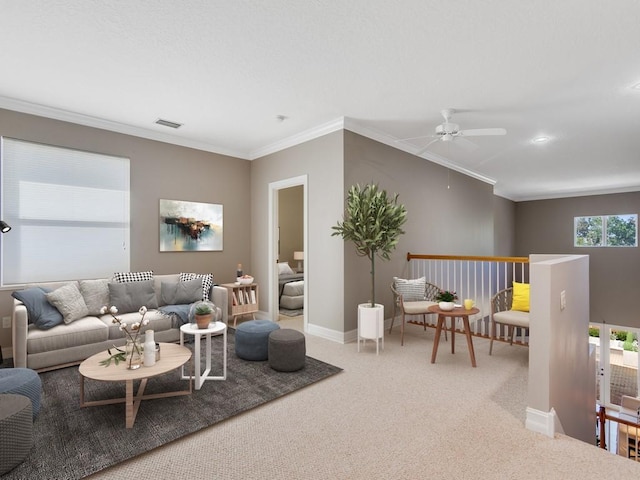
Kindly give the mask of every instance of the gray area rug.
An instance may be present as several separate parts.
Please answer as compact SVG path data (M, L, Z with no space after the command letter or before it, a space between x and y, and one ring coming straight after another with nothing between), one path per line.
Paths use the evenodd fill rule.
M40 374L43 385L41 411L34 423L34 446L24 462L1 479L79 479L270 401L340 372L339 368L309 357L304 368L297 372L284 373L272 370L266 362L248 362L235 357L234 332L230 328L228 338L228 368L226 381L206 381L201 389L191 395L142 401L133 428L125 429L124 404L79 408L80 377L77 366ZM124 396L124 385L86 380L85 387L87 400ZM186 382L179 379L180 369L149 380L145 393L184 389ZM212 375L218 375L222 367L222 337L213 337ZM201 352L206 350L203 342Z

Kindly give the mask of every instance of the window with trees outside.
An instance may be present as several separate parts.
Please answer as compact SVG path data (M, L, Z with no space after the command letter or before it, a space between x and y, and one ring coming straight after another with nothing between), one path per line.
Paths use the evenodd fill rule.
M622 215L588 216L574 217L574 246L579 247L637 247L637 214L620 214Z
M1 286L7 286L27 283L92 278L106 278L114 272L129 270L130 214L130 160L125 158L1 137L1 189L0 214L2 219L12 227L11 231L0 236L1 258Z

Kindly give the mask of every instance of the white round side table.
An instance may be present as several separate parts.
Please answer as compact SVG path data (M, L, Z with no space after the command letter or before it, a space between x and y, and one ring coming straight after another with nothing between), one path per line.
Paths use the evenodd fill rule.
M184 334L194 335L194 346L195 378L185 374L183 365L182 369L182 379L187 379L194 378L195 389L199 390L206 380L226 380L227 372L227 325L222 322L212 322L207 329L199 329L196 324L187 323L180 327L180 345L184 345ZM223 334L223 372L221 376L217 376L209 375L211 371L211 356L212 352L211 345L211 336ZM206 359L205 370L201 372L201 364L200 345L202 336L206 337Z

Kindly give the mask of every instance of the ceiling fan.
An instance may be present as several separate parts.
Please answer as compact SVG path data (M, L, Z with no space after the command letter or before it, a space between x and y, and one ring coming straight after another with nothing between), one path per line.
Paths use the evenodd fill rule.
M478 148L476 144L466 139L465 137L478 136L485 136L506 135L506 129L502 128L493 128L473 129L461 130L459 125L450 121L452 116L456 110L451 108L442 110L441 113L445 121L436 127L435 131L435 135L427 135L405 139L403 140L408 140L420 138L434 138L427 145L414 154L420 155L426 151L432 144L439 141L446 142L454 142L459 145L468 149Z

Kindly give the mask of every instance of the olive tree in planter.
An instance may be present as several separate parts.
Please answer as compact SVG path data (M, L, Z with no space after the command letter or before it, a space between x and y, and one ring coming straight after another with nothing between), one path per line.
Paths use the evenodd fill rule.
M357 255L367 257L370 261L371 294L370 303L359 304L358 315L359 329L368 330L365 332L359 331L358 336L364 338L378 338L382 336L384 317L384 305L375 303L375 257L389 261L391 252L396 248L399 236L404 233L401 227L406 221L407 212L405 206L398 203L398 193L390 198L385 190L379 190L378 184L368 184L362 187L358 184L349 189L343 220L332 227L334 231L331 236L340 236L345 240L353 242ZM363 321L363 316L372 317L378 321Z

